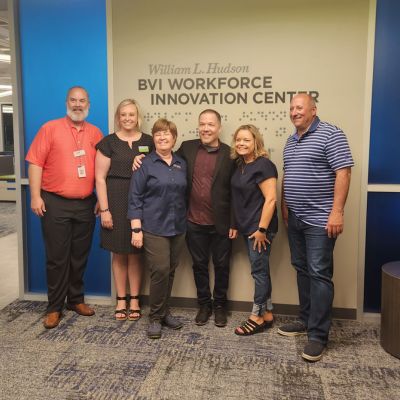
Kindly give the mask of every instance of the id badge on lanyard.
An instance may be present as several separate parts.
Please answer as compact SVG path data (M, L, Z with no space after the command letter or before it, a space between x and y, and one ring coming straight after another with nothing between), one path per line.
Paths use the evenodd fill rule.
M80 165L77 167L78 177L81 178L85 178L86 176L86 170L84 165ZM77 150L73 152L73 156L76 158L77 157L81 157L85 155L85 150L81 149L82 150Z
M86 172L85 167L83 164L82 166L78 166L78 177L81 178L85 178L86 176Z

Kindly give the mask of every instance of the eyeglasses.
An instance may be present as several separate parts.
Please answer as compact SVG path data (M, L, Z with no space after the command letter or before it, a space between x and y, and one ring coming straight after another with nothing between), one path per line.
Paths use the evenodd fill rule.
M166 131L159 131L154 133L153 135L155 138L168 137L172 136L171 132L168 130Z

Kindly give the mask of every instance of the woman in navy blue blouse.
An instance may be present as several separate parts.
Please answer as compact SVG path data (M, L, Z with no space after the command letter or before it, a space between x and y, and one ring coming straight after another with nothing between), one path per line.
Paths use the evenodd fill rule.
M243 235L246 245L251 266L251 273L255 282L255 287L253 308L248 320L234 330L237 335L246 336L261 332L268 328L272 327L273 321L271 294L271 284L269 262L272 241L277 231L278 223L277 219L276 202L277 171L275 166L267 157L267 152L264 147L263 139L258 129L252 125L242 125L235 132L230 156L237 161L237 167L231 179L233 205L238 231Z
M147 333L149 338L160 338L162 325L175 329L182 328L182 323L170 314L168 302L171 294L175 271L184 242L186 227L186 164L184 160L172 152L177 136L177 129L174 123L165 119L158 119L152 129L155 150L142 160L141 168L135 171L132 176L129 196L128 217L131 221L132 235L132 245L138 248L144 247L147 264L150 270L150 311L149 316L150 322Z

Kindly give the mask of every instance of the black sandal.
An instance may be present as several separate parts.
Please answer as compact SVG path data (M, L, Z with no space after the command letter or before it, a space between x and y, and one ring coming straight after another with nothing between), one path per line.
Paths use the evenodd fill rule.
M122 309L119 309L115 310L115 319L118 321L123 321L127 320L128 316L128 313L126 308ZM115 298L118 300L125 300L125 303L127 300L127 296L120 297L118 296ZM118 314L122 314L122 316L118 316Z
M243 324L236 328L234 332L236 335L243 336L247 336L259 333L264 332L265 328L265 322L259 324L254 321L250 319L246 320ZM237 330L241 328L241 331Z
M136 321L140 319L142 315L141 310L139 309L130 309L129 307L128 316L129 317L127 317L129 321ZM132 299L139 299L139 295L133 296L130 295L126 298L130 300L129 301Z

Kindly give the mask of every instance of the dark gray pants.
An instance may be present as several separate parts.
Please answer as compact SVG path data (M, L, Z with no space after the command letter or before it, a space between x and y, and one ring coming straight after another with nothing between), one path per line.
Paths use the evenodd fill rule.
M42 196L47 210L41 220L42 230L46 253L48 298L48 305L47 312L62 311L66 299L69 304L76 304L84 302L84 289L83 278L91 245L95 222L94 207L96 200L94 195L84 199L67 199L49 192L42 191Z
M184 234L168 237L158 236L144 231L144 245L146 264L150 271L150 311L149 316L150 320L161 320L166 316L169 311L169 299L171 294L175 272L179 262L179 256L184 243Z
M228 286L229 282L230 262L232 244L232 240L228 238L228 234L224 235L219 234L214 226L196 224L188 222L186 239L188 248L193 260L193 270L199 305L219 306L226 307ZM213 296L211 296L209 273L209 268L210 254L211 254L214 267L214 285Z

